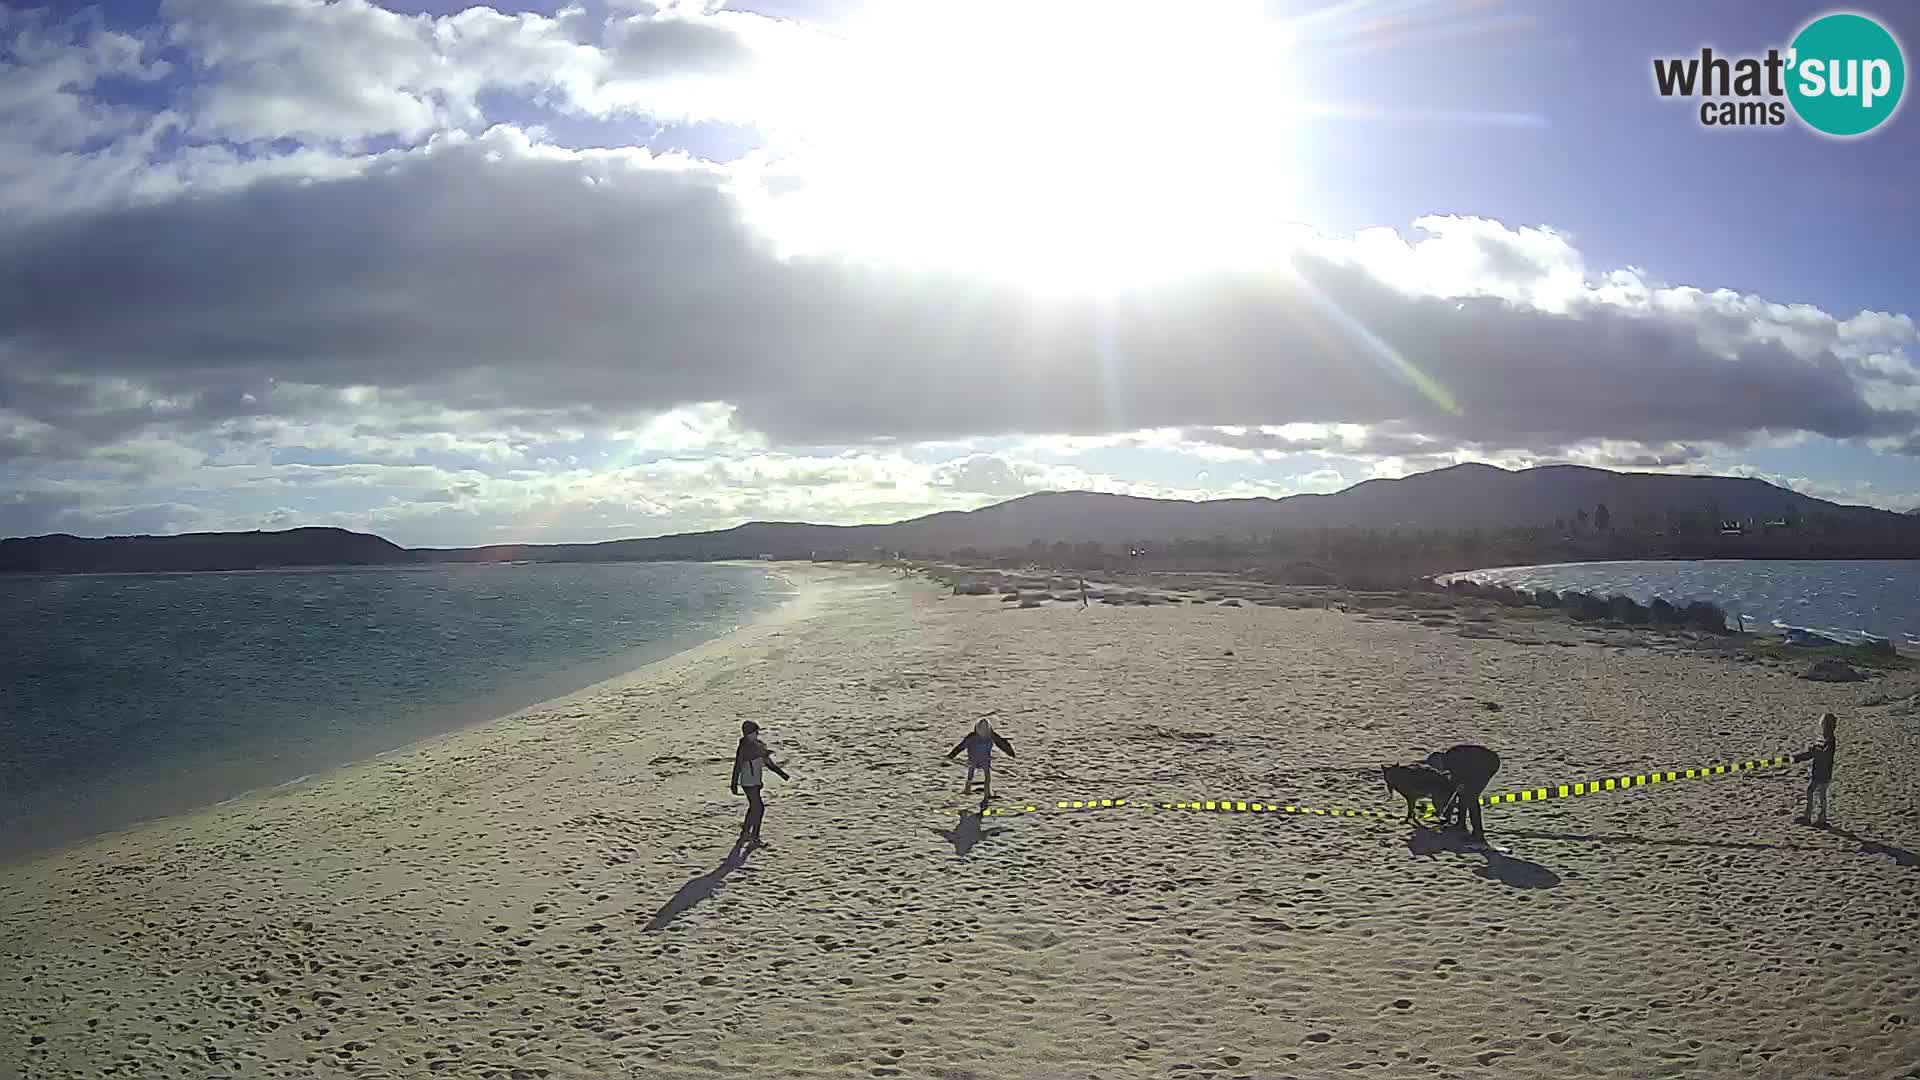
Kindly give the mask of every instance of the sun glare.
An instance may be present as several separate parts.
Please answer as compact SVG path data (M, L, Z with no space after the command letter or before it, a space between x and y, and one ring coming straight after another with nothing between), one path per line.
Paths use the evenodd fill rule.
M889 1L858 24L790 83L786 130L776 133L785 167L799 182L774 200L769 226L789 251L834 251L912 265L982 272L1042 288L1097 289L1271 257L1292 207L1287 28L1250 3L1005 3L992 0L940 5Z

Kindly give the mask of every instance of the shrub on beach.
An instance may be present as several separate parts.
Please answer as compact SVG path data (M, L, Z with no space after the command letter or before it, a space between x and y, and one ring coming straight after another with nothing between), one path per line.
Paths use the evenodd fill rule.
M1716 604L1703 601L1693 601L1686 605L1682 613L1686 625L1698 630L1721 634L1730 633L1725 611Z
M1574 589L1561 594L1562 605L1572 618L1582 621L1604 617L1604 603L1585 592ZM1593 610L1596 605L1600 608L1599 613L1594 615Z
M1630 625L1646 625L1650 620L1650 614L1647 608L1637 602L1630 597L1615 595L1608 600L1609 613L1612 618Z
M1866 679L1866 675L1843 661L1832 658L1821 658L1814 661L1800 677L1808 680L1828 682L1854 682Z

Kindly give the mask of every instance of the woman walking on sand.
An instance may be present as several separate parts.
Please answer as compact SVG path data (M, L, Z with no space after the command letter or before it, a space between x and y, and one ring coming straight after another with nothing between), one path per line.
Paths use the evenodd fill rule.
M757 723L750 720L742 723L742 736L737 747L730 784L730 791L737 796L743 788L748 796L749 808L742 824L738 844L760 841L760 825L766 811L761 792L763 784L762 767L768 768L784 780L791 780L761 740Z
M991 798L991 757L993 749L996 745L1007 753L1010 758L1015 756L1013 749L1008 741L992 729L990 722L983 717L977 723L974 730L962 738L946 757L951 760L964 749L968 755L968 775L962 793L971 792L975 771L982 775L982 802Z

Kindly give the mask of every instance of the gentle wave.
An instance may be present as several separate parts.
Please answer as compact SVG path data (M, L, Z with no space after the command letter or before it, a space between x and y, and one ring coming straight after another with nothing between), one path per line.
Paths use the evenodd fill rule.
M1706 599L1753 625L1802 630L1856 643L1871 638L1920 646L1920 560L1819 561L1815 560L1675 560L1552 564L1490 568L1445 575L1442 580L1465 579L1517 588L1627 596L1644 604L1658 597L1674 603Z

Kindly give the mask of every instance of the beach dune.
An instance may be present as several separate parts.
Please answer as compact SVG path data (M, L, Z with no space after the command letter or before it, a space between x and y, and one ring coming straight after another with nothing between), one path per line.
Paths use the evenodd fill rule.
M0 867L0 1076L47 1077L1244 1077L1920 1077L1920 817L1914 816L1914 676L1822 685L1773 667L1609 641L1577 627L1529 623L1524 633L1261 606L1016 604L867 570L799 566L799 597L774 616L606 685L319 777ZM1486 810L1491 854L1386 820L1159 810L1162 801L1241 800L1394 811L1377 766L1464 741L1496 747L1504 761L1493 792L1802 750L1825 708L1842 717L1832 830L1796 826L1804 766ZM757 719L793 781L768 780L767 847L731 852L744 801L728 797L726 775L741 719ZM1037 812L981 818L961 813L964 766L943 755L983 715L1019 750L995 765L998 804ZM1056 800L1127 799L1127 807L1063 812Z

